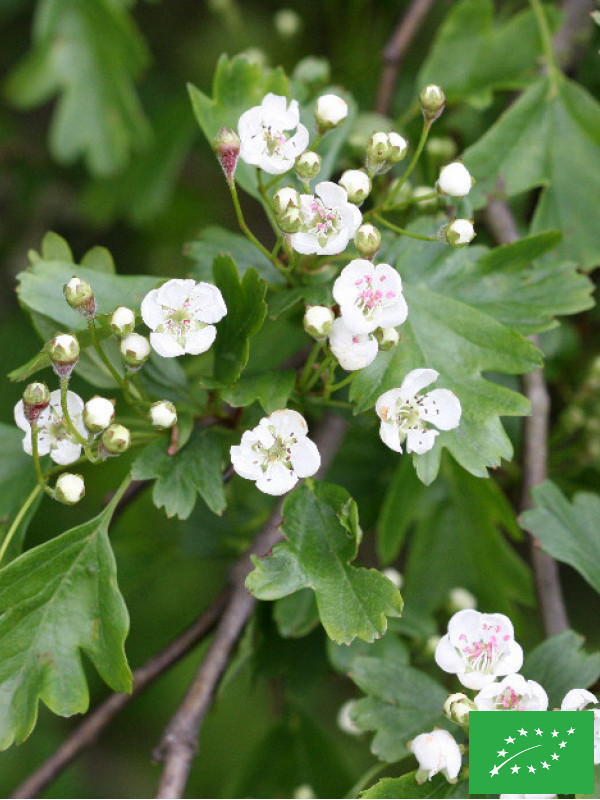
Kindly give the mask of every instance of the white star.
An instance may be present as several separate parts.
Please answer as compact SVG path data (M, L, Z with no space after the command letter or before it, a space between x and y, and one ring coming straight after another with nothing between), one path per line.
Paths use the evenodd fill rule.
M574 733L575 729L573 728L571 728L568 732L569 735L573 733Z
M498 751L498 757L504 757L507 753L508 752L504 749L500 750L502 751Z
M566 746L566 742L564 741L562 741L559 745L560 748L564 748Z
M557 760L559 757L559 755L555 753L551 755L553 760Z
M540 735L541 736L543 732L542 731L542 730L538 728L537 730L536 728L536 735Z
M552 730L552 736L554 737L558 736L558 731L554 730L553 732Z
M507 744L511 744L515 742L514 738L513 738L509 736L506 740L505 740Z
M549 765L546 761L542 762L541 763L544 769L549 769Z
M518 773L519 769L520 768L516 765L514 765L513 767L512 765L511 771L514 773Z
M528 732L522 728L518 731L521 736L526 736Z
M536 768L532 766L534 765L530 765L528 768L529 772L531 773L535 773L536 769Z
M499 769L495 764L493 768L490 772L490 775L493 776L498 774L499 770Z

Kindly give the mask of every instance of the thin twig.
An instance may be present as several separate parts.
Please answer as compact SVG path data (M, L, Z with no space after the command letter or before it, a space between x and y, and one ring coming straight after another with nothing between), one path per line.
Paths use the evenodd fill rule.
M526 418L524 425L523 460L522 510L533 507L531 489L547 479L547 457L550 409L550 397L542 368L523 376L523 389L531 404L531 416ZM536 539L531 539L531 559L541 615L546 636L550 636L565 630L569 627L560 579L558 564L547 554L541 550ZM504 201L495 197L489 197L486 214L488 227L500 244L508 244L520 238L516 223L509 207ZM533 342L539 346L538 336L530 336Z
M163 763L163 771L156 796L160 798L179 798L183 796L198 745L199 730L212 702L213 696L237 642L257 601L245 589L245 578L252 568L250 553L264 555L283 537L280 531L282 500L276 506L267 523L247 553L238 561L231 574L232 594L226 610L222 617L203 662L181 704L172 718L154 753L155 759ZM341 444L346 428L346 422L340 417L327 414L314 439L322 455L322 464L317 477L324 473Z
M376 111L382 114L389 114L391 108L398 75L402 62L411 43L432 6L434 0L413 0L408 10L401 18L393 34L383 52L384 66L380 77L376 107Z
M130 695L116 693L111 695L77 726L70 735L52 755L14 791L12 798L32 798L39 797L43 791L83 750L94 742L99 735L120 712L138 695L154 681L182 658L213 630L229 599L229 592L223 592L191 626L159 653L152 657L141 667L133 673L133 687Z
M571 70L576 66L586 49L586 44L591 32L590 15L597 7L595 0L564 0L563 7L564 20L563 24L554 37L554 48L559 65L567 69Z

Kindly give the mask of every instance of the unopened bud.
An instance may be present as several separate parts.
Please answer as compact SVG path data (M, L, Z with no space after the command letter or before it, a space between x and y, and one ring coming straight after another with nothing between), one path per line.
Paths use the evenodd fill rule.
M133 370L139 369L149 357L151 349L149 341L146 337L135 333L131 333L121 339L120 345L120 349L123 360L128 367Z
M30 424L37 421L41 413L48 407L50 399L50 393L46 384L39 382L33 382L28 385L22 395L24 416Z
M134 311L124 306L118 306L110 317L109 327L113 333L120 338L126 336L134 331L136 320Z
M432 137L427 141L426 148L427 154L431 157L443 163L448 162L457 154L457 146L453 139L449 137Z
M441 228L440 233L440 238L453 247L462 247L467 245L473 240L476 235L472 221L467 219L457 219Z
M453 614L466 609L475 609L477 606L477 600L473 594L463 587L456 587L451 589L448 595L447 609L450 614Z
M55 485L55 497L62 503L68 505L73 505L79 502L85 496L85 485L83 477L77 474L63 473L58 478Z
M303 226L303 218L299 208L297 208L290 206L286 211L276 217L279 228L286 234L293 234L298 232Z
M213 140L213 149L222 168L228 183L232 183L240 150L240 140L236 132L223 127L219 131Z
M360 255L365 258L372 259L381 247L381 233L376 227L369 223L365 223L359 227L355 235L354 240L355 245Z
M298 209L300 204L300 195L293 187L283 187L277 191L273 197L273 209L276 217L278 217L286 212L290 207Z
M469 723L469 715L470 711L477 711L477 706L468 696L463 693L455 693L448 696L443 706L443 711L448 719L464 727L468 727Z
M307 56L298 63L295 68L293 74L293 79L312 88L319 86L323 86L330 81L331 73L330 65L327 59L314 56Z
M65 285L63 289L66 301L73 309L77 311L85 317L89 319L94 318L96 311L96 303L93 290L89 283L74 275Z
M440 172L437 184L439 190L448 196L457 197L467 196L474 183L473 179L466 167L461 162L457 161L444 167Z
M353 700L349 700L342 705L339 710L337 716L337 723L339 728L345 733L351 735L360 735L362 732L353 721L351 717L351 711L356 702Z
M389 158L391 153L392 147L387 133L383 132L376 132L371 136L367 145L367 160L376 164L380 164L387 161Z
M388 159L391 164L397 163L404 159L408 150L408 141L396 132L390 132L388 135L388 141L390 145L391 151Z
M55 373L61 377L68 377L71 373L79 357L80 351L79 341L73 336L69 334L58 334L48 343L47 350L49 356L52 362Z
M400 337L398 331L394 328L377 328L374 334L379 345L379 349L383 351L391 350L399 344Z
M274 16L274 24L278 34L284 39L288 39L297 35L300 31L302 27L302 19L297 12L292 9L284 8L276 12Z
M316 177L320 172L322 164L322 159L320 155L314 151L306 150L296 160L294 169L299 178L303 180L310 180Z
M442 88L434 84L429 84L422 89L419 98L420 104L424 115L427 120L434 121L442 114L446 102L446 98Z
M346 191L350 202L360 205L368 196L371 190L371 180L364 170L357 170L351 169L344 172L340 178L339 183Z
M323 306L311 306L306 309L303 320L304 330L312 337L318 341L322 341L328 336L331 331L334 319L334 314L330 308Z
M319 132L323 133L339 125L348 116L348 104L340 96L330 94L320 96L317 100L315 110L315 118Z
M85 403L83 411L83 421L87 429L93 433L97 433L107 428L113 421L115 414L115 409L113 403L109 400L100 396L94 396Z
M151 406L149 412L150 421L153 426L162 429L170 428L177 423L177 413L174 404L169 401L163 400L155 402Z
M113 423L102 433L101 444L107 454L116 455L123 453L129 448L131 441L131 437L129 429L118 423Z

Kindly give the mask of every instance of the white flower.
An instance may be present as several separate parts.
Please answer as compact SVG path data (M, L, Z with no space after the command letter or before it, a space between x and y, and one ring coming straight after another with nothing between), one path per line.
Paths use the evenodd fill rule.
M327 130L340 124L348 116L348 104L343 99L333 94L321 95L317 100L315 110L315 117L320 130Z
M308 306L304 315L303 322L304 328L307 333L318 341L326 339L331 330L334 319L334 314L330 308L323 306Z
M271 495L281 495L292 489L301 478L312 476L319 468L321 461L317 447L307 436L307 425L303 416L292 410L279 410L262 419L255 428L243 434L240 445L231 447L231 459L234 470L242 477L255 481L258 490Z
M333 323L331 332L329 336L329 345L332 352L338 361L341 367L347 371L353 371L364 368L373 362L378 353L378 344L373 334L355 334L347 328L342 318L338 318Z
M340 178L339 183L346 191L350 202L360 204L367 198L371 190L371 181L367 173L363 170L350 169L345 171Z
M461 767L461 755L458 745L450 733L444 730L439 729L417 736L410 744L410 748L418 762L419 766L415 777L418 784L422 784L425 780L429 780L440 772L444 775L449 782L455 782Z
M377 328L395 327L406 321L408 310L402 291L402 281L397 271L388 264L382 263L375 266L368 259L355 259L346 266L334 283L333 290L334 299L340 305L341 315L347 328L357 334L371 333Z
M564 697L561 704L561 710L566 711L580 711L585 709L588 704L597 704L598 701L595 695L587 690L583 689L572 689Z
M308 147L309 135L307 128L299 122L299 106L297 100L292 100L288 106L286 97L269 93L263 99L261 105L253 107L242 114L238 122L238 130L241 143L240 156L246 163L258 166L266 172L276 175L281 174L293 168L295 160ZM290 135L290 131L296 131L295 135Z
M474 701L479 711L500 711L504 710L517 711L546 711L548 706L548 697L542 686L533 680L526 680L521 674L510 674L498 682L494 682L487 685L475 696Z
M66 473L62 473L56 481L55 490L55 494L57 499L64 504L71 505L75 504L81 500L85 494L85 486L84 481L81 475Z
M398 452L402 453L402 446L405 441L407 453L422 454L433 448L438 431L426 427L426 423L431 423L441 430L449 430L457 427L460 421L461 411L460 400L448 389L436 389L424 395L418 395L419 391L437 379L438 373L431 369L417 369L410 372L404 379L400 388L392 389L380 396L376 404L376 412L382 421L380 427L380 435L385 445Z
M515 642L513 626L509 618L502 614L484 614L470 608L454 614L448 624L448 633L440 640L435 653L435 661L441 669L447 672L456 674L460 682L468 688L479 690L493 682L496 676L503 676L517 672L523 664L523 654L521 646Z
M186 353L195 355L208 351L216 336L216 329L212 323L218 322L228 312L219 288L204 282L197 283L191 279L171 279L157 289L150 291L143 300L141 306L142 317L147 326L153 331L150 335L150 342L154 350L163 357L176 357Z
M449 196L456 197L466 196L470 191L473 184L473 179L466 167L460 162L453 162L441 169L437 184L440 191Z
M38 431L37 439L39 456L43 456L49 454L54 462L63 465L69 464L77 460L81 453L81 446L68 431L65 424L61 404L61 394L60 390L51 391L49 404L40 414L37 421ZM84 401L74 392L68 390L67 397L67 406L70 418L75 428L84 438L88 435L83 423L82 416ZM14 414L16 424L26 434L23 440L24 451L28 454L32 455L31 427L24 414L22 399L15 405Z
M338 712L336 721L339 728L345 733L349 735L359 735L363 732L355 724L351 717L351 711L356 702L355 700L349 700L340 707Z
M107 399L99 396L95 396L88 400L85 404L83 412L83 420L86 427L89 431L96 433L105 429L110 425L114 418L115 414L115 409L113 403Z
M177 421L177 413L174 404L169 401L163 400L152 404L149 410L149 415L151 423L155 427L167 429L172 427Z
M472 221L465 219L456 219L442 229L444 237L449 244L455 247L460 247L469 244L475 237L475 230Z
M315 195L305 194L300 195L301 229L289 237L292 248L301 254L333 255L342 252L361 224L362 216L357 207L348 201L346 190L333 182L325 181L315 185Z

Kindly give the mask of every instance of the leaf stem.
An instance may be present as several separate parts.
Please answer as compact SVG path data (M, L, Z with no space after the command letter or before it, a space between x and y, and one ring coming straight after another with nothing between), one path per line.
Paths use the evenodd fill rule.
M305 387L303 391L308 392L317 381L321 375L333 362L333 357L331 354L327 354L325 358L317 368Z
M406 182L416 166L421 155L428 137L433 121L424 117L423 127L417 148L407 168L385 200L382 206L384 210L389 207L400 189Z
M0 547L0 563L1 563L10 543L22 520L42 489L42 485L38 483L26 499L14 519Z
M374 219L382 225L398 234L423 241L438 242L440 241L437 236L429 236L415 233L395 225L387 220L379 214L375 214Z
M541 0L529 0L530 5L535 16L542 42L542 46L546 60L548 76L551 86L555 92L558 87L558 81L561 75L561 71L556 60L552 36L546 15Z
M257 248L282 274L287 275L288 270L256 237L249 229L245 221L239 200L236 186L234 180L228 183L239 227L246 236Z
M317 341L313 347L308 357L301 374L298 383L299 392L302 390L309 379L315 363L320 351L323 346L323 342Z
M331 394L347 385L352 382L357 375L359 371L353 371L341 381L336 384L329 386L328 393Z

